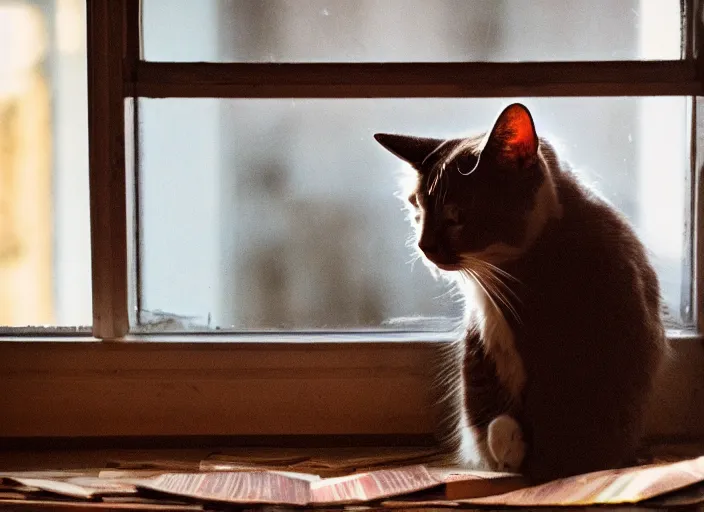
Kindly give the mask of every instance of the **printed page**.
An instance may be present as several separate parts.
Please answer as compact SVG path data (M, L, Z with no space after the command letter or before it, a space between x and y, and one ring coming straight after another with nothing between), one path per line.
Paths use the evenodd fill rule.
M274 469L287 470L291 471L295 465L304 463L309 460L309 456L297 455L289 455L287 456L274 454L266 455L253 455L241 454L237 455L219 454L213 454L200 461L199 466L200 471L220 471L265 470Z
M515 473L472 470L465 470L454 468L430 468L431 474L438 480L445 483L444 498L448 500L467 499L486 496L502 494L526 487L529 483L520 475Z
M80 476L62 479L56 478L8 477L4 477L5 481L13 482L20 485L70 497L88 499L98 496L109 495L130 495L138 493L136 487L131 483L126 481L108 480L92 476Z
M381 470L365 473L360 473L342 477L325 479L311 484L312 503L321 504L338 504L371 501L383 498L402 495L438 486L442 483L435 479L425 466L418 465L395 469Z
M545 506L609 505L614 504L637 503L704 481L704 456L696 459L670 464L602 471L558 480L538 486L517 490L502 495L460 501L473 504L534 507Z
M133 481L129 479L110 479L95 477L82 477L72 477L63 481L67 483L80 486L84 488L92 491L94 496L115 495L129 495L138 493Z
M328 456L315 456L305 461L296 464L292 469L304 471L318 470L349 471L347 472L362 471L366 472L376 469L388 468L392 466L406 466L426 463L434 457L438 456L439 451L435 448L412 449L390 448L388 449L377 449L365 455L355 455L359 450L351 450L347 453L343 452Z
M212 472L199 474L166 474L142 482L140 486L146 488L175 495L184 496L200 499L233 503L255 503L305 505L309 503L311 498L310 483L305 479L281 474L274 472Z
M199 461L176 460L166 459L142 460L125 460L115 459L107 461L107 467L110 468L129 470L158 470L176 472L191 472L199 470Z
M429 470L433 477L446 483L457 481L478 480L491 480L511 478L519 478L522 476L518 473L476 470L471 470L455 467L430 467Z
M89 499L96 495L96 490L75 484L57 480L42 479L34 478L8 477L6 478L23 486L35 488L61 495L84 499Z

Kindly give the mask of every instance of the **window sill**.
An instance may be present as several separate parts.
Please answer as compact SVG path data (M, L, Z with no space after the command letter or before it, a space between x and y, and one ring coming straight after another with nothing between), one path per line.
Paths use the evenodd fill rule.
M26 344L26 338L0 344L0 408L3 412L0 437L188 436L431 435L439 413L433 401L433 365L447 344L440 341L382 341L369 337L354 340L318 342L313 335L307 342L281 340L265 343L235 337L205 336L196 344L187 336L137 336L129 341L99 342L91 338L44 338ZM648 420L648 436L652 438L704 439L704 344L699 336L681 335L671 341L673 354L659 382Z

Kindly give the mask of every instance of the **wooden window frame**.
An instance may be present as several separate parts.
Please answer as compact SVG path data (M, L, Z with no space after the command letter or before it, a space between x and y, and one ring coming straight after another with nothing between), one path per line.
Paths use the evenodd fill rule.
M40 438L139 436L268 436L373 435L426 439L432 435L440 413L434 404L432 361L438 358L446 341L420 336L398 340L381 335L367 340L287 337L245 337L234 335L128 335L128 214L126 202L125 111L132 97L328 98L684 95L692 97L693 255L693 300L698 333L704 325L700 279L704 265L704 243L701 169L704 165L704 61L700 52L699 0L683 0L686 16L683 58L677 61L629 62L314 64L162 63L140 60L139 0L87 0L93 313L92 338L9 338L0 344L0 411L0 440ZM648 421L648 434L656 439L704 438L704 345L699 334L683 334L671 340L673 356L659 383Z

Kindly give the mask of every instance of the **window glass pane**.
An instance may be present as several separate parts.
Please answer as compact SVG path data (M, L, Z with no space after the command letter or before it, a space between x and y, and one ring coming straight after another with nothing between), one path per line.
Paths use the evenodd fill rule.
M579 1L550 0L163 0L143 0L143 36L146 60L155 61L315 62L468 61L494 61L680 59L680 2L672 0L601 0Z
M447 138L487 129L507 100L495 99L379 99L323 100L143 99L140 104L139 230L140 276L138 325L151 330L384 329L449 329L461 312L453 293L442 282L433 280L422 262L411 263L414 252L407 244L412 232L397 195L400 161L379 147L372 136L375 132L395 132ZM674 323L680 323L689 314L680 315L689 302L685 223L687 197L687 99L679 98L548 98L523 100L533 112L539 133L553 140L562 158L572 163L587 183L602 193L629 217L651 251Z
M78 0L34 1L0 0L0 154L0 327L87 326L91 324L90 241L89 222L85 2Z

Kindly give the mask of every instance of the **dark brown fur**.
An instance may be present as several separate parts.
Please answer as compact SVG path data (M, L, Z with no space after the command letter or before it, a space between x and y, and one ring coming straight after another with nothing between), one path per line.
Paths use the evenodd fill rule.
M658 369L665 341L659 317L660 303L657 276L648 262L644 249L626 222L609 206L584 191L572 174L557 172L554 178L564 210L563 218L547 227L532 249L519 260L506 266L506 270L521 282L519 312L522 325L513 324L517 348L524 362L529 379L524 393L522 410L518 417L530 446L523 470L537 480L621 465L633 456L641 433L642 417L653 378Z
M472 325L466 337L463 365L467 412L483 451L487 425L499 414L510 413L521 425L528 448L521 471L536 481L622 465L633 456L641 433L644 408L665 349L665 336L660 317L659 283L642 245L627 222L609 205L584 187L557 159L548 141L541 141L537 159L520 160L515 169L486 148L480 155L480 138L446 141L382 135L377 138L385 147L418 169L418 187L410 199L422 214L419 246L434 264L458 265L461 253L476 251L498 242L518 247L525 236L525 219L535 206L536 194L544 180L552 180L563 212L546 223L539 235L519 258L496 264L516 280L504 278L515 314L499 303L514 335L515 347L522 360L527 378L519 400L513 400L497 377L495 364ZM459 205L462 215L446 214L447 204Z

